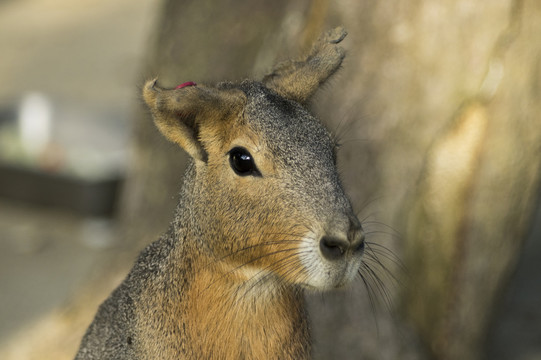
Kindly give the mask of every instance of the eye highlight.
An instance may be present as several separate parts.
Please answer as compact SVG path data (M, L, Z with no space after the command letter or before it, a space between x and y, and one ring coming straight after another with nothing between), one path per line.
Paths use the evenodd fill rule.
M254 161L252 155L245 148L241 147L235 147L229 151L229 162L231 167L237 175L242 176L261 176L261 174L257 168Z

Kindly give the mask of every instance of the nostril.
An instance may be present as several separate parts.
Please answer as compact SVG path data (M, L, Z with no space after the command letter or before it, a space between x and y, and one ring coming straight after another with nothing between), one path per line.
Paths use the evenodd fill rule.
M352 253L353 252L363 252L365 247L365 237L364 232L360 223L355 217L354 219L350 219L350 228L348 234L348 240L350 243Z
M357 241L351 244L352 250L352 252L364 252L365 246L364 236L362 237L361 237L360 241Z
M326 259L331 260L335 260L341 258L349 247L348 241L333 237L328 236L324 236L320 242L320 248L321 252Z

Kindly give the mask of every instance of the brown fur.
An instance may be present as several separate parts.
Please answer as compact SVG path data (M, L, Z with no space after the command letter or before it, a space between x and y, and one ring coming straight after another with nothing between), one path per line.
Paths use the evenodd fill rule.
M144 250L126 279L101 306L82 343L77 359L114 358L119 359L304 359L310 356L311 343L303 296L304 289L329 289L342 286L353 279L360 265L363 240L362 229L343 190L337 175L332 137L298 102L305 103L320 84L336 71L343 59L343 51L335 45L345 37L345 31L337 29L322 37L304 62L282 64L262 82L222 83L215 87L200 85L168 90L160 88L153 79L143 88L143 96L151 111L156 125L166 138L180 145L193 159L187 170L175 219L167 233ZM253 160L250 172L244 173L235 166L233 152L239 148Z
M345 55L344 50L336 45L347 35L343 28L337 28L322 35L314 46L311 52L307 56L297 60L288 60L277 65L273 72L264 78L263 82L270 86L281 95L287 98L292 99L301 103L306 103L308 99L312 96L322 83L326 81L339 67ZM335 61L327 61L332 58Z

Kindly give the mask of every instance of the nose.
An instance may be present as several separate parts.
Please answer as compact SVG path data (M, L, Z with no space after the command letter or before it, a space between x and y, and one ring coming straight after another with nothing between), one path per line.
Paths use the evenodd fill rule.
M324 258L331 261L340 259L344 257L346 253L350 253L354 254L364 251L364 233L360 223L355 217L349 220L349 229L345 232L343 237L334 235L326 235L322 237L319 244L320 250Z

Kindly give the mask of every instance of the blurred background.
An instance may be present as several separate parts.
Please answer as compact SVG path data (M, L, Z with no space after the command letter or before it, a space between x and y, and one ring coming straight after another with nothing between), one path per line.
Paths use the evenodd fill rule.
M0 234L0 343L5 344L12 335L41 316L64 303L79 282L87 277L102 254L116 244L116 223L114 213L121 183L125 179L129 158L129 141L133 131L133 116L139 101L138 83L143 79L142 71L151 31L161 3L155 0L117 1L3 0L0 4L0 46L3 50L0 62Z
M380 261L372 263L367 286L360 281L345 291L308 297L317 359L541 359L541 209L540 204L541 122L541 3L534 0L501 0L483 3L467 0L429 0L406 2L303 0L293 1L235 0L119 0L114 2L101 0L0 0L0 263L0 359L70 359L99 304L125 276L138 252L165 230L171 218L186 159L182 151L160 137L139 98L142 82L157 75L162 86L171 87L187 81L206 83L263 76L277 61L303 54L324 29L344 24L349 33L343 44L348 53L342 69L317 95L310 107L340 139L339 169Z

